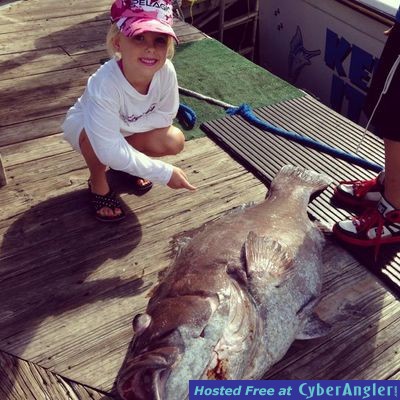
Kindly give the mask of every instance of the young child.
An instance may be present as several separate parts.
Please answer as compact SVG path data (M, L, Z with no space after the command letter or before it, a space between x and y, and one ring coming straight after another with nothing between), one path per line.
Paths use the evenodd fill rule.
M174 189L195 190L181 169L157 159L149 158L177 154L183 150L185 138L182 132L171 124L179 107L178 87L176 73L170 59L174 50L174 43L177 39L172 27L173 17L171 0L115 0L111 8L111 26L107 36L107 47L112 59L100 67L89 79L84 93L70 109L63 124L64 137L73 147L82 154L90 171L89 188L91 196L91 202L96 218L102 221L118 221L125 216L120 203L110 188L106 178L107 167L132 175L132 184L137 180L137 185L147 187L153 182L166 185Z

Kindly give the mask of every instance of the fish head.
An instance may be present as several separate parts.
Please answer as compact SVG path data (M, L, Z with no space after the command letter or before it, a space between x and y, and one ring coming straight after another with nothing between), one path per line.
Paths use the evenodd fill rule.
M160 400L164 398L164 388L172 367L179 355L179 349L175 347L167 346L156 348L145 353L137 355L125 364L124 371L119 377L117 381L117 389L120 396L123 400Z
M216 293L195 290L189 294L173 297L165 297L158 301L150 301L146 314L136 318L133 325L136 334L117 379L117 389L122 400L183 400L188 398L189 381L203 379L232 379L243 375L253 356L255 349L259 347L255 342L260 335L256 310L251 300L236 280L225 274L226 281Z
M194 343L200 338L209 318L213 311L212 301L206 297L196 296L185 296L181 298L168 298L153 302L148 308L146 314L139 315L134 320L135 337L129 349L117 378L117 390L122 400L153 400L179 398L184 399L187 395L189 377L192 380L193 371L187 371L182 362L189 343ZM178 397L167 394L172 390L180 390Z

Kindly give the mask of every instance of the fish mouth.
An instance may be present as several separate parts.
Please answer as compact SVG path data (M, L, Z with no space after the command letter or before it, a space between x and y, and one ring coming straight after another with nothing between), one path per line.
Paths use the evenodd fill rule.
M172 365L175 363L180 353L177 347L166 346L147 352L140 354L127 362L118 377L116 385L118 393L123 400L162 400L164 397L166 382L170 374Z

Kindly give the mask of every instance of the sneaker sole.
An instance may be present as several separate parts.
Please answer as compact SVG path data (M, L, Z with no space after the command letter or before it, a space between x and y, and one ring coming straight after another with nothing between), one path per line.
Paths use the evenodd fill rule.
M370 247L378 245L398 243L400 244L400 236L390 237L383 237L379 239L368 239L364 240L362 239L358 239L347 234L343 232L343 230L336 225L334 225L332 231L335 236L342 241L348 244L356 245L362 247Z

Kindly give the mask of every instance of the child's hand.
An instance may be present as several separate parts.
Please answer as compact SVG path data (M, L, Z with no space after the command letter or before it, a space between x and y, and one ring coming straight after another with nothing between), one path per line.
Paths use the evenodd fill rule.
M195 189L197 188L190 184L183 170L179 168L174 166L172 175L167 185L169 187L173 189L187 189L192 191L197 190Z

